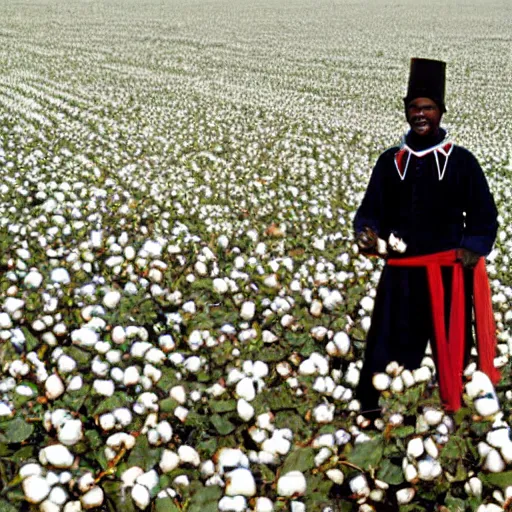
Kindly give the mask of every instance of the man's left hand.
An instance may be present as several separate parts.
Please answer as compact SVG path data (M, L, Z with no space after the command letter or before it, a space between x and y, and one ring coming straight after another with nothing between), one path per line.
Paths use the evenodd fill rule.
M480 259L481 255L468 249L462 248L457 250L457 260L461 262L464 268L473 269Z

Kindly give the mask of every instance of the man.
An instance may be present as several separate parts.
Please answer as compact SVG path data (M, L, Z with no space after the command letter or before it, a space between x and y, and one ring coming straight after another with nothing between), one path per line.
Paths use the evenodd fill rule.
M421 363L428 341L432 341L443 405L448 411L460 408L463 366L468 355L471 339L472 287L475 291L476 327L481 368L496 382L500 377L493 365L495 346L495 330L483 257L490 252L497 233L497 210L482 170L474 156L467 150L454 144L440 124L445 109L445 62L425 59L412 59L407 95L404 99L406 117L410 129L399 146L388 149L379 158L374 169L364 198L354 220L357 243L364 254L384 256L387 261L379 283L357 395L364 411L378 410L378 393L372 385L373 374L384 371L389 361L397 361L409 369L417 368Z

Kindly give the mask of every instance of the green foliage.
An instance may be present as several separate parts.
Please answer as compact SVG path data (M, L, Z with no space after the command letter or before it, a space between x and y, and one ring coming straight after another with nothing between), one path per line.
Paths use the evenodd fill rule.
M384 441L381 435L369 441L361 443L355 445L352 451L348 454L347 459L348 461L356 466L365 470L375 469L378 468L382 458L384 449Z
M287 456L281 469L281 474L285 474L291 471L296 471L305 472L315 467L314 459L315 455L313 448L309 447L295 449Z

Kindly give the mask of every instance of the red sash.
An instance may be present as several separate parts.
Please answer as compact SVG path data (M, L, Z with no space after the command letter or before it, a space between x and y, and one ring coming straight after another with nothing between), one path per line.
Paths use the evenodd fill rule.
M400 259L388 259L387 264L393 266L416 267L426 267L433 317L434 335L437 352L437 366L441 399L446 410L452 412L461 408L462 379L464 360L465 330L465 303L463 269L462 264L457 260L456 249L437 253ZM475 310L477 343L479 358L479 368L496 384L500 378L500 372L493 366L496 347L496 330L492 308L491 294L483 256L478 262L474 270L473 298ZM450 308L449 334L446 333L444 307L444 290L441 271L442 266L453 267L452 289Z

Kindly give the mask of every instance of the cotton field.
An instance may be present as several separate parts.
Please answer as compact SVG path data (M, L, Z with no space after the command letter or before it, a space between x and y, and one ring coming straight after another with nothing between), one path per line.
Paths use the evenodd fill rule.
M512 511L512 399L510 361L512 350L512 153L511 30L506 2L297 0L146 0L0 0L0 510L53 512L104 511L294 511ZM488 264L499 343L495 363L504 377L495 389L473 360L465 370L464 407L454 415L444 414L440 404L432 355L427 353L420 368L411 372L393 363L373 378L385 412L373 423L363 416L354 396L382 262L358 255L350 225L379 152L399 141L407 127L401 106L411 56L447 60L447 112L444 124L458 143L473 151L483 167L500 211L500 232Z

